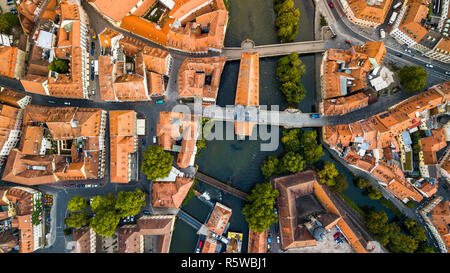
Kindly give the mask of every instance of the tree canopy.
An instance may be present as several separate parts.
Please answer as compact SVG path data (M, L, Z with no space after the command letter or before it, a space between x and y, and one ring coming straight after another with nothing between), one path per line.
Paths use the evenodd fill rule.
M367 189L368 196L367 194L367 196L371 199L377 200L381 198L382 196L382 195L381 191L376 188L377 187L371 186Z
M371 182L368 180L363 178L359 178L356 185L357 185L358 188L363 189L367 188L371 186Z
M146 198L144 193L141 190L137 189L135 191L129 192L125 192L123 191L119 192L115 205L115 209L118 210L119 217L133 216L139 214L140 210L146 203Z
M73 212L70 216L64 219L64 223L69 227L77 229L79 229L84 226L87 226L89 222L90 218L85 212Z
M314 130L290 129L284 129L282 135L281 142L283 146L287 152L294 152L298 153L304 157L306 164L312 164L318 161L324 154L323 150L322 145L317 143L317 132Z
M271 155L262 163L261 168L262 173L264 176L266 181L272 176L279 173L279 167L280 163L278 158L274 156Z
M306 73L306 68L299 58L298 54L294 52L289 55L280 58L278 62L277 71L277 76L281 83L280 91L285 95L287 101L290 105L294 105L299 103L306 95L306 90L300 82L301 77Z
M90 227L98 234L105 237L109 237L113 235L119 222L120 218L120 216L113 210L101 210L91 219L90 223Z
M67 73L69 69L69 65L67 60L59 59L54 59L50 64L48 67L48 69L54 71L58 73L63 74Z
M274 9L277 14L276 21L275 19L275 24L278 30L278 36L282 42L292 42L295 38L297 34L300 14L299 8L295 8L293 0L275 0Z
M288 152L281 160L280 165L280 172L283 173L295 173L299 172L303 170L305 166L305 161L301 155L297 153L292 152Z
M334 163L328 161L324 164L324 168L321 170L317 172L317 174L319 178L322 183L328 185L326 186L331 186L335 185L335 179L334 179L339 173L337 169L335 167Z
M335 182L331 189L336 192L341 192L347 189L348 187L348 183L347 178L343 173L339 173L335 178L334 180Z
M80 196L78 195L71 198L68 203L67 209L72 212L79 211L81 212L82 211L86 209L88 205L86 200Z
M407 91L411 93L416 92L423 90L426 86L426 80L429 74L428 74L422 66L405 66L399 71L398 76L401 84L405 89Z
M159 178L163 178L168 176L172 168L172 164L174 157L170 153L166 152L162 148L158 146L153 145L149 146L148 150L143 152L143 160L141 170L146 175L148 180L155 180Z
M274 212L273 208L279 193L272 186L269 182L266 182L261 184L257 184L248 197L249 203L244 206L242 213L248 223L249 228L254 231L261 233L270 228L272 224L277 222L277 218Z
M3 33L7 34L11 34L11 31L14 26L20 26L20 23L17 15L12 14L11 12L7 12L7 13L0 14L0 32Z

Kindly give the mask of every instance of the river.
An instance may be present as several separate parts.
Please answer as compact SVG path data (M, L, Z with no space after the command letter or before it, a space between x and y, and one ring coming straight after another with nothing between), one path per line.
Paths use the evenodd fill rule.
M196 161L200 171L224 182L231 180L234 187L249 193L255 184L263 182L264 180L260 170L260 165L268 155L279 155L284 152L281 144L275 151L261 152L260 145L265 141L248 139L244 141L236 140L213 140L207 142L207 146L200 154ZM274 22L273 0L230 0L230 21L225 40L225 46L240 46L241 42L248 38L253 40L258 45L279 43ZM276 68L279 57L260 59L260 105L265 105L269 107L276 105L282 110L286 108L287 104L284 97L279 90L280 85L276 75ZM248 236L248 226L241 212L245 202L228 194L224 194L211 186L199 182L198 192L208 192L213 202L218 201L231 208L233 212L231 217L229 230L244 233L242 252L247 252ZM227 63L222 74L217 102L219 106L234 105L239 67L239 61L232 61ZM176 223L171 245L170 252L179 253L193 253L198 237L195 230L179 219ZM314 39L314 6L311 0L295 0L295 6L300 9L300 21L298 33L295 41L309 41ZM349 180L349 187L344 193L358 205L362 206L366 205L385 210L391 219L394 215L382 206L380 202L369 199L352 183L352 177L349 171L340 163L332 159L325 149L325 156L321 159L332 161L340 172L345 174ZM299 58L305 64L307 71L301 81L307 91L305 99L299 103L299 109L304 112L310 112L314 104L314 55L304 55ZM182 208L201 222L205 222L211 207L197 197L194 197ZM281 128L276 127L271 130L278 130L281 136Z

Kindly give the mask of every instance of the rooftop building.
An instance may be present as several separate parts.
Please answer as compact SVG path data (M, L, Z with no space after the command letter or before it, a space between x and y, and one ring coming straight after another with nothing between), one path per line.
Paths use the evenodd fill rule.
M115 25L149 40L169 48L186 52L196 52L221 51L226 31L228 19L228 13L222 0L179 0L169 1L147 0L140 1L136 0L128 0L118 5L114 5L111 0L93 0L89 2L98 12Z
M359 92L346 97L339 97L335 99L327 99L320 103L320 111L322 115L343 115L355 110L357 110L368 106L369 102L369 97L366 93Z
M267 249L267 242L268 232L266 231L262 233L260 233L253 231L249 229L248 249L248 253L266 253Z
M136 224L130 224L119 227L117 231L118 235L118 253L168 253L169 251L172 235L175 219L175 215L152 215L154 216L144 215L138 219Z
M177 176L174 182L166 182L168 181L160 182L154 181L152 187L152 207L169 207L178 208L180 207L188 192L194 182L193 180L188 178Z
M74 247L73 252L76 253L96 253L96 234L94 230L88 227L83 227L85 228L78 229L74 229L73 231L72 238L74 243Z
M369 27L376 28L385 22L386 17L393 2L393 0L339 0L348 19L355 24L365 27Z
M214 234L222 235L224 232L230 219L232 213L232 209L227 207L220 203L216 202L215 206L206 224L206 226L210 231L216 233ZM217 242L215 238L207 237L204 244L203 249L202 247L201 253L215 253L217 248Z
M106 111L96 108L49 107L33 105L29 105L25 108L23 122L23 134L18 148L14 148L10 154L3 175L3 180L28 185L51 183L59 181L93 179L102 178L104 174L104 142L106 122Z
M0 63L2 64L0 67L0 75L12 78L20 79L24 75L25 71L25 60L26 56L25 52L17 47L14 47L2 45L0 47Z
M137 152L137 140L138 142L136 123L137 123L136 112L132 110L124 110L120 111L110 111L109 115L110 121L110 137L111 169L110 180L114 183L128 183L131 179L134 173L136 173L136 167L132 168L133 154Z
M44 242L43 227L41 222L36 223L32 223L31 217L33 213L35 203L42 198L42 194L34 189L17 186L13 187L0 188L0 206L7 206L9 210L0 213L0 220L12 218L12 224L13 228L17 228L19 231L19 253L30 253L44 246Z
M217 96L221 75L225 64L226 58L212 57L214 58L186 58L179 69L178 74L178 96L182 98L201 98L204 103L215 103Z
M380 67L386 53L386 49L383 42L378 42L368 41L362 46L353 46L350 50L336 49L330 49L326 52L321 65L321 88L322 98L325 99L333 98L343 96L367 88L366 76L369 71L375 68Z
M307 171L273 179L272 183L279 192L278 202L279 212L279 220L281 243L282 249L296 248L316 245L318 240L322 240L324 232L332 226L337 225L356 253L366 253L366 243L359 232L353 226L346 216L342 216L343 209L339 207L328 189L321 185L314 171L309 170Z

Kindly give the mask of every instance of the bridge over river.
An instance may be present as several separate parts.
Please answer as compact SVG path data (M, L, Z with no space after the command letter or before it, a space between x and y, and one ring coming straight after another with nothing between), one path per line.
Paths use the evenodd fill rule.
M242 41L241 47L227 47L223 48L221 55L222 56L227 58L227 60L240 60L242 52L258 52L260 57L261 58L266 57L270 57L287 55L293 52L296 52L300 54L319 53L325 51L325 45L324 40L309 41L305 42L300 42L286 43L266 45L256 46L253 41L249 40Z
M208 184L221 190L245 201L248 201L248 194L245 193L235 188L207 175L197 171L196 175L195 176L198 180Z

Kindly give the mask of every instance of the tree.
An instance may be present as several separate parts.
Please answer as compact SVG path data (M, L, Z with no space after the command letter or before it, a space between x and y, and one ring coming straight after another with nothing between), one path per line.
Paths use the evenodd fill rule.
M58 73L63 74L67 73L69 69L68 61L67 60L59 59L54 59L50 64L48 67L48 69L54 71Z
M335 184L335 180L334 179L339 173L335 166L332 162L327 161L324 166L324 169L320 170L317 174L319 178L322 183L327 185L328 186L332 186Z
M407 202L406 205L407 207L412 209L412 207L413 209L415 205L413 201L412 202L411 200Z
M381 190L380 192L376 187L370 186L367 191L368 191L368 197L371 199L375 200L379 200L382 196Z
M370 181L363 178L359 178L357 182L357 187L361 189L364 189L370 186L371 186L371 185Z
M299 172L303 170L305 166L305 162L303 158L300 154L291 152L288 152L282 159L280 163L280 172L283 173L289 172L290 173L295 173Z
M119 215L115 213L115 211L102 210L96 214L92 219L90 223L90 227L98 234L104 237L109 237L113 235L115 231L120 219Z
M275 2L274 8L277 13L277 17L275 21L275 24L278 29L278 36L282 42L292 42L295 38L297 34L300 13L299 10L294 7L294 2L291 0L286 0L282 2L278 1Z
M334 180L335 182L331 189L336 192L341 192L347 189L348 187L347 177L342 173L339 173L335 178Z
M433 246L425 243L421 243L417 252L420 253L436 253L436 252Z
M118 210L119 217L133 216L138 214L143 206L145 206L146 202L146 198L144 193L141 190L137 189L132 192L125 192L123 191L119 192L115 205L115 209Z
M85 199L84 199L80 196L78 195L71 198L68 203L67 209L72 212L79 211L81 212L82 211L86 209L88 205Z
M279 168L279 164L280 165L279 159L274 156L268 156L268 157L263 163L261 166L261 170L263 175L264 176L266 181L273 175L278 174L280 166Z
M19 26L20 24L19 20L17 15L15 15L10 12L2 14L0 14L0 32L3 33L9 34L11 33L11 29L15 26Z
M307 164L312 164L316 162L322 157L324 156L322 145L317 143L317 132L314 130L304 130L301 135L300 139L301 147L301 153L305 159Z
M72 228L67 228L63 230L64 235L67 236L71 235L72 233Z
M264 183L258 184L254 188L248 198L250 202L243 207L242 213L248 223L249 228L254 231L261 233L270 228L272 224L277 222L277 218L274 212L273 208L279 193L277 190L273 189L272 185L268 182Z
M300 141L301 129L295 128L297 129L284 129L282 132L282 137L280 140L283 145L284 149L288 152L299 152L301 147L300 146Z
M370 232L376 235L379 234L384 234L388 233L388 229L389 229L387 225L388 218L385 211L381 210L377 212L376 211L372 211L367 215L365 220L366 226Z
M409 233L411 234L413 238L419 242L423 242L423 241L427 240L426 233L425 229L422 226L416 225L415 226L409 229Z
M110 193L108 195L104 197L100 196L94 196L90 206L93 212L98 212L102 210L113 210L115 209L115 205L117 200L115 196Z
M69 227L72 228L79 229L84 226L88 225L90 219L88 215L86 213L82 212L73 212L72 215L64 219L64 223Z
M399 76L400 81L401 85L405 88L405 90L411 93L420 91L424 89L426 85L426 80L428 76L428 74L422 66L404 66L399 72L398 76Z
M388 246L389 246L390 251L394 253L414 253L414 252L418 247L418 242L413 238L406 235L402 233L398 233L391 236L390 242Z
M297 53L295 52L290 54L279 59L277 67L277 75L281 83L280 91L286 96L287 102L291 105L298 104L306 95L306 90L300 82L301 78L306 71L306 67L301 61Z
M149 146L148 150L143 152L143 160L141 170L146 175L148 180L155 180L159 178L163 178L168 176L172 168L173 156L169 153L164 151L161 147L153 145L154 146Z
M416 221L415 221L412 219L411 218L407 218L404 222L404 224L407 230L409 230L415 226L416 225Z

